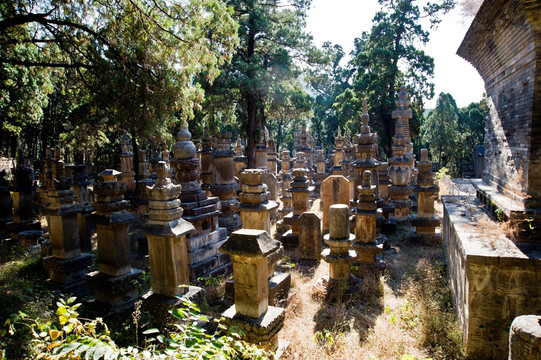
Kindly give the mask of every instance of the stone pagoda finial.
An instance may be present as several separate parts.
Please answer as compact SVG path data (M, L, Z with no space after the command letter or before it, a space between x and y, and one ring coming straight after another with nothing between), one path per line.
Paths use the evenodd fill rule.
M395 104L398 110L405 110L409 108L410 102L407 91L406 92L406 87L405 85L401 85L400 87L398 100L395 101Z
M173 151L174 155L177 160L181 160L192 159L196 154L196 148L194 144L191 140L191 134L188 128L187 120L183 120L179 131L177 134L177 141L173 147Z
M240 135L238 135L236 142L235 150L236 156L243 156L244 148L241 141Z

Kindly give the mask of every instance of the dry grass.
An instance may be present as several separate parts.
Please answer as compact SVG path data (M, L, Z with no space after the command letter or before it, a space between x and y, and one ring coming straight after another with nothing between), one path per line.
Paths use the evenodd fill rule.
M283 355L282 359L401 359L405 354L420 359L462 359L461 336L452 308L451 294L447 281L445 265L442 261L443 249L414 246L405 239L410 230L407 226L401 228L391 240L398 253L386 256L387 268L383 276L373 277L376 281L367 281L357 287L352 284L342 296L334 294L334 299L341 298L342 302L330 301L322 280L328 273L328 264L323 261L310 267L299 263L290 270L294 285L294 294L288 301L285 324L280 337L290 343Z

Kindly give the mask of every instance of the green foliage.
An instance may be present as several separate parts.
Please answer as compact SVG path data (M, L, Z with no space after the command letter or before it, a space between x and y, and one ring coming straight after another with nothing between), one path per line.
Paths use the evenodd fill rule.
M203 74L207 82L212 82L219 73L218 67L230 59L237 40L237 24L232 16L232 10L221 0L157 1L138 0L88 1L45 0L40 2L22 1L2 6L0 16L1 71L12 71L6 75L7 81L0 81L0 90L9 104L0 103L0 109L14 112L14 116L6 117L5 129L17 133L21 127L16 113L24 113L27 118L41 120L41 110L46 104L48 92L43 90L45 82L26 74L39 74L38 69L62 69L61 74L69 74L70 84L55 85L62 95L79 92L70 111L60 113L50 112L55 124L62 123L60 132L53 126L55 134L74 148L82 146L91 151L96 145L103 146L110 127L127 129L132 135L144 138L155 132L164 133L180 118L190 118L203 99L203 93L199 85L193 81L194 75ZM15 105L20 98L34 100L21 102L26 108L10 110L10 106ZM26 94L10 94L11 88L16 85L26 89ZM28 119L21 119L25 123L29 123Z
M171 315L177 320L174 325L175 330L166 337L156 329L145 330L145 347L141 348L133 346L119 347L111 337L109 329L101 318L90 320L79 318L78 308L81 304L75 303L76 297L57 301L56 320L51 322L43 322L39 319L33 319L22 312L12 315L5 321L5 328L0 334L3 338L8 335L13 336L18 333L25 332L31 339L32 346L30 355L37 359L136 359L159 358L190 359L198 358L205 359L221 358L226 359L267 359L271 354L241 340L242 333L234 329L226 329L223 325L219 325L217 331L213 334L207 334L199 324L209 320L200 314L199 310L192 302L186 302L184 307L170 311Z
M215 105L207 104L209 110L203 109L200 119L215 130L219 129L212 126L216 116L221 117L231 113L233 105L235 116L247 138L246 154L248 158L248 167L253 167L255 160L255 147L257 142L264 138L267 125L273 130L285 131L276 136L281 139L287 138L286 129L279 129L287 126L291 121L310 116L309 99L296 80L300 74L299 63L303 61L308 62L317 57L317 52L311 44L311 37L302 30L310 1L302 0L289 0L278 3L247 0L228 0L227 4L234 9L235 17L239 23L239 42L235 48L236 52L230 64L223 65L221 73L212 87L204 83L207 96L211 96Z
M449 173L454 177L461 177L462 165L473 161L473 153L475 145L484 143L484 131L486 104L484 99L479 103L472 103L467 107L458 109L454 99L450 94L440 93L437 103L436 108L429 112L427 117L422 124L422 142L430 151L434 162L439 162L441 166L449 169Z
M355 39L354 57L352 64L356 69L351 90L347 90L336 99L335 110L341 122L354 133L358 131L361 112L360 100L367 97L372 119L378 119L370 124L377 130L381 143L389 153L392 133L394 128L391 116L394 109L397 89L400 84L406 84L412 100L413 118L409 123L413 138L418 132L420 115L423 111L422 97L432 98L434 85L429 81L433 74L434 63L432 58L419 49L419 45L428 43L430 33L422 27L420 19L426 16L434 26L439 20L438 15L448 12L454 5L454 1L445 0L425 6L422 12L414 0L379 0L382 8L374 17L371 31L363 33L360 38ZM355 96L348 94L347 91L354 92Z

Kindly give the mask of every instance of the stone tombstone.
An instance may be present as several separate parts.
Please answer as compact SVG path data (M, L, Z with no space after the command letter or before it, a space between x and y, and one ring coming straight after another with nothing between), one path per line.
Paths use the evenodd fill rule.
M177 141L173 147L174 158L171 162L171 166L175 169L175 181L182 186L179 198L183 212L182 218L192 224L195 229L186 235L186 245L188 253L188 261L191 281L195 280L200 277L216 274L222 274L228 271L231 265L227 255L218 253L218 248L227 239L227 230L218 226L218 198L208 196L199 183L199 170L200 160L196 157L197 149L192 141L187 122L183 121L177 136ZM212 153L201 152L202 158L208 154L212 158ZM208 143L209 139L205 139L204 143ZM207 144L203 147L211 146Z
M324 236L324 242L330 247L322 251L321 256L329 265L329 281L334 282L348 280L351 275L351 264L357 257L356 251L349 249L356 236L350 233L349 209L347 205L343 204L334 204L329 208L330 216L330 232Z
M349 195L349 186L350 181L341 175L331 175L324 180L321 187L321 200L323 208L323 229L322 227L323 232L327 232L329 229L329 209L332 204L342 204L349 205L350 198Z
M320 259L322 244L321 220L317 214L312 212L305 212L299 216L299 258L303 259L318 260Z
M221 252L230 255L233 266L233 272L235 292L235 303L221 315L226 326L238 326L244 333L243 339L269 350L274 351L278 348L278 334L283 326L285 317L285 309L268 305L268 257L280 249L281 245L279 241L272 239L266 231L262 230L241 229L231 234L229 238L220 248Z
M276 177L277 176L270 172L266 172L261 175L261 179L263 183L267 185L268 190L270 194L270 200L275 201L279 200L278 199L278 181Z
M133 281L139 281L142 274L141 270L131 268L129 231L130 223L135 220L136 216L129 212L130 203L124 199L124 194L127 190L126 185L116 180L121 173L112 169L108 169L98 174L103 179L95 184L94 189L96 200L94 206L95 212L87 219L96 225L98 258L98 270L87 275L86 282L87 286L93 289L96 301L111 306L112 311L117 312L131 307L139 296L137 289L133 285Z

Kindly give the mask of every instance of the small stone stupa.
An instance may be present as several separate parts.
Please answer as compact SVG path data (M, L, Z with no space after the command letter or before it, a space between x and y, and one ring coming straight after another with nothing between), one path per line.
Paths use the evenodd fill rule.
M72 181L71 177L66 176L64 164L59 146L54 148L54 159L52 163L52 176L47 185L47 205L45 211L49 228L49 235L52 248L52 255L43 259L43 267L49 271L50 281L57 286L66 289L76 288L83 283L88 267L92 262L92 255L84 253L82 255L79 239L77 214L82 211L81 205L77 203L77 196L70 188Z
M395 134L392 147L393 155L389 162L388 175L392 184L389 188L389 194L394 207L394 211L390 217L395 220L403 220L408 219L412 203L409 197L413 189L409 186L411 175L410 159L406 153L406 139L403 134L403 128L401 119L399 118L396 125Z
M351 275L351 264L357 257L357 253L350 248L355 239L355 235L350 233L349 218L349 209L347 205L343 204L336 204L331 206L329 210L330 216L330 230L329 234L324 235L324 242L330 247L322 251L321 255L323 260L329 263L329 282L332 283L349 280Z
M268 271L269 257L281 248L280 242L271 238L267 231L261 230L241 229L231 234L229 238L220 248L221 252L230 255L233 266L233 271L235 294L235 303L221 315L226 326L237 326L243 333L243 339L270 351L276 351L278 347L278 334L284 325L285 309L268 305Z
M215 196L219 198L221 210L218 220L219 226L227 229L228 234L241 228L241 220L235 209L239 202L236 195L238 187L234 174L234 153L231 149L231 132L222 132L215 135L215 147L212 153L213 165L213 170L212 183L210 186L211 193Z
M376 261L376 255L382 253L382 245L376 245L376 218L381 211L377 208L376 193L376 186L371 184L372 175L370 171L366 170L363 173L362 183L358 188L358 199L356 202L356 217L355 242L352 247L357 251L357 257L355 264L358 270L355 275L363 276L365 270L373 270L384 267L384 263Z
M368 108L366 98L363 101L363 108L361 132L355 138L356 145L355 147L356 159L353 164L354 170L354 191L353 196L355 200L359 195L358 190L363 181L364 171L369 171L372 178L372 183L376 188L376 194L378 194L377 190L378 180L378 173L376 169L379 163L375 158L375 154L376 134L370 132Z
M98 174L103 180L94 185L96 200L94 204L95 212L89 216L88 221L96 224L98 259L98 270L87 275L86 282L87 286L93 289L96 301L110 306L113 312L121 311L132 306L139 296L137 288L133 286L133 282L141 280L142 270L132 269L131 264L129 230L130 223L137 217L129 212L130 204L124 197L126 190L126 185L117 180L120 172L109 168Z
M152 289L143 296L146 308L158 319L167 317L167 311L180 305L182 301L178 296L185 295L192 298L202 290L197 287L189 286L189 271L186 244L186 234L194 230L194 225L181 218L183 210L180 206L181 202L178 198L181 192L181 185L175 185L171 183L169 165L165 162L159 162L156 169L158 177L156 184L145 188L146 195L149 200L149 212L145 222L144 231L148 241Z
M435 199L438 195L439 189L434 183L432 168L432 163L428 158L428 149L421 149L421 161L417 161L418 177L418 182L414 189L417 194L417 214L412 216L411 225L416 228L413 239L425 245L437 245L441 244L441 232L436 230L440 225L440 219L435 213L434 203Z

